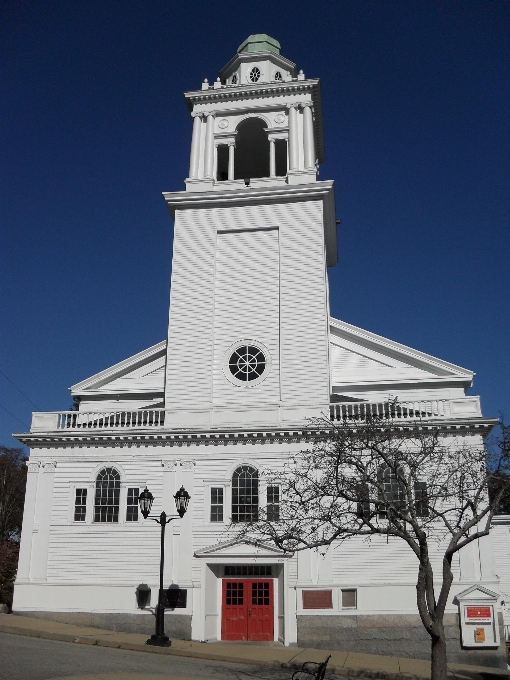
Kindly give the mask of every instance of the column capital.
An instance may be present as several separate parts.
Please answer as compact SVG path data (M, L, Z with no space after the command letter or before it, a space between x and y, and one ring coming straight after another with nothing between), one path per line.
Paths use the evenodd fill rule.
M27 469L28 473L36 473L39 471L40 463L38 462L29 462L27 466Z
M298 109L300 105L300 103L296 102L291 103L287 104L286 108L289 109Z
M304 102L300 104L300 107L304 109L304 108L308 108L313 109L313 102L309 101L310 102Z
M190 114L192 118L197 118L201 119L203 116L204 115L203 112L193 112Z
M45 473L54 473L56 468L57 463L53 461L50 461L43 463L43 469Z
M215 118L216 114L216 112L209 112L211 111L205 112L205 111L201 114L205 117L208 118L213 117L211 118Z
M186 470L192 470L194 467L195 466L195 462L193 461L184 461L182 462L181 463L181 467Z
M179 461L161 461L161 464L165 471L175 471L179 464Z

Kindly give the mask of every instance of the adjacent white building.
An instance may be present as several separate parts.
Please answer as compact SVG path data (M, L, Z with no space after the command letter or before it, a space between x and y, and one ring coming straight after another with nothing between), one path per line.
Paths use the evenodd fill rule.
M155 497L153 512L173 512L173 495L182 484L192 495L187 515L167 526L165 580L183 591L178 607L165 615L169 634L199 640L238 639L278 640L284 643L427 658L430 646L415 607L416 559L398 540L350 541L321 555L312 551L289 556L272 547L231 540L229 522L247 520L263 504L278 516L279 488L270 479L290 453L304 448L310 416L355 417L360 404L384 402L392 394L404 405L401 418L434 422L450 436L480 442L495 422L482 416L478 396L466 396L473 372L330 317L327 269L337 263L334 182L317 178L324 153L320 85L280 54L280 43L265 35L249 36L215 82L184 94L193 121L190 166L185 190L163 194L175 224L168 339L71 387L78 411L34 413L30 432L16 436L31 448L19 568L15 587L14 612L152 633L153 615L138 606L137 587L146 583L152 590L152 605L156 604L159 560L159 527L140 518L136 496L147 485ZM501 665L503 649L461 650L455 595L477 586L479 597L500 592L490 537L468 546L454 565L456 578L447 615L450 659Z

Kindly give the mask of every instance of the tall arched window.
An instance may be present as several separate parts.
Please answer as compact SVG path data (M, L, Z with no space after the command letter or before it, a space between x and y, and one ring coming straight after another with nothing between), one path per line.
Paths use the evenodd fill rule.
M238 125L237 130L236 142L234 160L234 179L247 179L265 177L269 177L269 141L267 133L264 129L268 126L262 119L253 117L244 120Z
M118 471L110 467L101 469L96 478L94 512L94 522L118 522L119 512L120 490L120 475Z
M232 477L232 522L250 522L258 520L258 509L259 505L258 496L258 484L259 486L258 471L254 468L247 465L242 465L235 470Z

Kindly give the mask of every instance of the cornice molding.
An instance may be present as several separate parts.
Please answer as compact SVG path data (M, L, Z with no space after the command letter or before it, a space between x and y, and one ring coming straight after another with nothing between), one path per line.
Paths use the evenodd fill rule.
M277 202L322 199L331 195L333 199L334 184L333 180L329 180L299 185L289 185L266 188L251 188L201 192L164 192L163 196L173 218L177 209L182 209L212 207L216 207L220 204L230 206L236 203L272 203Z
M317 90L320 86L320 79L308 79L303 81L293 81L248 85L223 86L222 88L214 89L186 91L184 95L189 110L191 111L194 105L225 100L253 98L263 96L273 96L280 93L284 95Z
M18 440L32 448L65 448L70 447L87 448L97 446L125 447L154 446L176 447L260 444L271 443L296 443L309 442L328 433L326 428L267 428L261 427L248 429L196 430L155 431L137 430L118 432L89 432L85 435L81 432L16 433L14 435ZM485 437L499 421L495 418L454 418L442 420L418 421L391 423L381 429L393 429L397 431L436 431L446 435L455 435L460 432L480 434ZM354 422L352 428L357 429Z

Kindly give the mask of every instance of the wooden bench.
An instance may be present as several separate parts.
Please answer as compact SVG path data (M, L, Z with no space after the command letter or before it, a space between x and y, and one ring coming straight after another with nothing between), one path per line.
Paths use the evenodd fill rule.
M314 662L305 662L300 670L295 671L292 676L292 680L309 680L311 675L316 680L323 680L326 672L326 668L331 657L330 654L322 663Z

